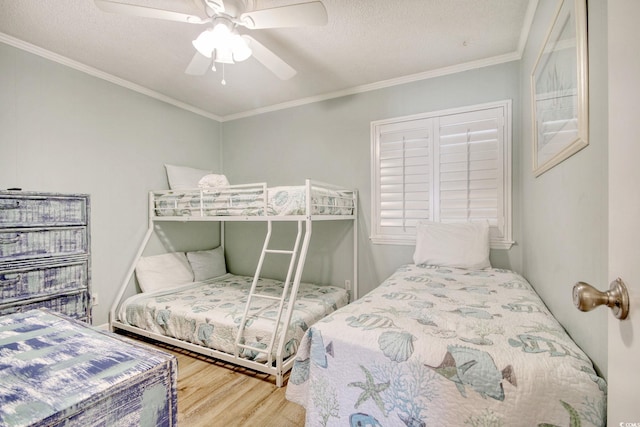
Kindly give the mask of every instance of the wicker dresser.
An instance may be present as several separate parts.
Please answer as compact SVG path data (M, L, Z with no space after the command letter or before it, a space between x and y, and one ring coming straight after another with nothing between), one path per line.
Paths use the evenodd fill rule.
M47 308L89 323L91 319L90 270L90 201L88 195L26 192L18 191L0 191L0 315L24 311L35 308Z

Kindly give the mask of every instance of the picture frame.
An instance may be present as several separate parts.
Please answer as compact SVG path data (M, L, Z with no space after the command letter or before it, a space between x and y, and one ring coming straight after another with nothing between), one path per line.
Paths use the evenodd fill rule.
M552 23L533 68L531 76L531 87L533 126L533 172L536 177L562 162L588 145L588 52L587 29L587 0L562 0L556 10Z

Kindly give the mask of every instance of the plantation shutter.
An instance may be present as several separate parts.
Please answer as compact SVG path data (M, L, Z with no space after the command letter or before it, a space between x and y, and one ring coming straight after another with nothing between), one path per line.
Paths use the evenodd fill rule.
M459 222L479 220L487 220L491 227L493 236L500 237L499 229L504 221L502 212L503 200L502 152L504 133L504 120L502 107L439 117L437 132L438 184L437 212L433 220L444 222Z
M492 248L509 248L513 243L511 239L511 173L510 100L495 103L381 121L372 122L372 242L379 243L414 244L418 221L427 220L439 222L461 222L487 220L490 225Z
M378 140L377 191L379 211L378 224L378 234L392 236L415 236L417 222L422 219L429 218L431 209L429 192L430 193L432 166L431 168L432 123L429 119L412 121L411 126L399 126L392 124L381 127Z

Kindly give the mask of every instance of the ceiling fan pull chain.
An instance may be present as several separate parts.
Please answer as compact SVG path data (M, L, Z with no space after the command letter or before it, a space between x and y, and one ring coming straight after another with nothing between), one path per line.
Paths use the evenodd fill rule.
M222 63L222 74L223 74L221 83L222 85L226 85L225 74L225 65L226 64Z

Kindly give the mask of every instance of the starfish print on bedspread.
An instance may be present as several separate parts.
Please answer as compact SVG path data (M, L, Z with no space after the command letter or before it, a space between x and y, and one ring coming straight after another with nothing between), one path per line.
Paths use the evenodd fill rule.
M387 389L391 385L388 381L384 383L375 384L373 376L363 365L359 365L365 375L365 382L353 382L348 384L348 386L362 388L363 390L354 406L355 409L370 398L372 398L383 414L385 412L384 404L380 395L380 393Z

